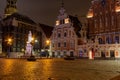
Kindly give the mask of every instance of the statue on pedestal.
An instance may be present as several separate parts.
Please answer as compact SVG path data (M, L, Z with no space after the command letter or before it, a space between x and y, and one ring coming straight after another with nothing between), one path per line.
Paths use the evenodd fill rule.
M32 41L32 35L31 31L29 31L27 44L26 47L26 51L25 56L31 56L32 54L32 49L33 47L31 43Z

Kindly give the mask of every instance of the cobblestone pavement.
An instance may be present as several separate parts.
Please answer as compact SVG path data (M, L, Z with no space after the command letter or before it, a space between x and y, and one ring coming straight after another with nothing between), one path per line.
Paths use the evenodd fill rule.
M109 80L115 77L120 75L120 60L81 60L79 59L71 61L62 59L37 59L37 61L33 62L29 62L25 59L2 59L1 57L0 62L0 80ZM119 78L117 79L113 79L115 80L119 80Z

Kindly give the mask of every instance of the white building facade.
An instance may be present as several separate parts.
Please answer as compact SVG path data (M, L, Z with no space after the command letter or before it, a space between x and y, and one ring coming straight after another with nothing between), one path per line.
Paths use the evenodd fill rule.
M80 33L79 32L81 28L81 24L78 19L77 17L71 16L66 13L66 11L63 6L62 6L60 10L59 9L59 14L57 18L55 26L52 33L51 40L51 48L52 52L51 56L53 57L57 57L72 56L77 56L78 54L77 55L78 51L77 53L78 49L77 51L78 45L78 40L80 36Z

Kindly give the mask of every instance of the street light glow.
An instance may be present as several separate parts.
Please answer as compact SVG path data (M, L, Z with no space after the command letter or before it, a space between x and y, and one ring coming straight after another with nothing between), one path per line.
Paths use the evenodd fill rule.
M34 37L32 37L32 42L34 39Z
M38 42L38 40L35 40L35 42Z
M8 42L11 42L13 40L10 38L9 37Z
M50 41L48 40L47 39L46 44L49 45Z

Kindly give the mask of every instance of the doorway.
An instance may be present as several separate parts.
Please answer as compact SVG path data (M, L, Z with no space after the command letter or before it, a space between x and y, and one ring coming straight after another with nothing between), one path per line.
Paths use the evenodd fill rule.
M110 52L110 57L115 57L115 52L116 51L112 50Z
M101 57L104 58L105 58L105 52L101 51Z
M74 56L74 52L72 50L70 53L70 57L73 57Z

